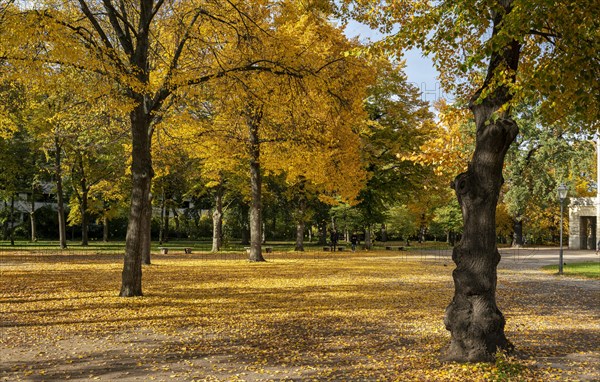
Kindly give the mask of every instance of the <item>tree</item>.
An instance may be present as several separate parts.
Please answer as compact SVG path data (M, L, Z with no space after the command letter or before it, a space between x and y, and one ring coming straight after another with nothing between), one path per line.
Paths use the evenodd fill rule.
M589 125L598 118L600 106L599 63L600 40L596 35L600 13L600 6L594 1L548 3L534 0L519 2L508 0L488 2L467 0L434 2L408 1L399 6L394 2L345 2L347 11L364 16L375 25L381 18L401 25L401 29L386 41L392 47L417 46L431 54L441 74L440 79L447 88L452 88L471 110L476 128L475 149L467 171L457 176L453 184L464 217L464 234L453 250L455 295L447 309L444 322L451 335L451 341L444 351L444 359L452 361L491 361L497 349L509 349L513 347L504 334L505 320L496 303L496 268L500 258L496 245L495 212L503 180L502 171L505 155L519 131L513 116L513 106L528 97L538 100L545 120L552 122L570 116Z
M239 49L245 42L255 39L269 40L269 13L278 2L263 0L251 3L238 1L208 1L186 2L155 0L123 1L70 0L50 2L15 11L2 22L3 48L0 56L13 62L32 61L45 63L47 68L58 65L84 69L107 78L119 93L124 94L128 100L131 137L131 163L132 191L120 296L127 297L142 295L142 280L141 259L149 249L150 207L150 188L153 175L151 144L155 126L164 111L175 103L177 96L183 94L184 90L230 75L243 72L264 72L272 75L301 76L309 73L300 69L294 69L287 63L262 57L251 50Z
M589 181L593 181L592 171L594 164L590 163L595 158L593 145L586 141L580 141L586 135L583 130L572 132L563 124L577 124L573 121L559 122L549 126L543 126L540 122L540 112L535 105L526 107L521 105L517 110L517 116L521 132L512 148L507 155L505 174L506 179L505 192L502 199L506 206L507 211L514 221L513 245L521 247L524 243L524 232L528 228L523 226L528 222L536 224L531 218L533 214L540 216L538 209L556 209L556 189L561 181L573 184L585 179L585 188Z
M355 130L359 129L364 115L362 104L365 88L370 78L365 60L342 55L353 46L343 35L340 29L334 27L319 13L307 13L298 4L284 4L274 13L271 34L276 39L268 44L262 40L247 41L243 47L275 61L292 61L294 67L303 67L311 76L274 77L268 73L254 73L244 78L224 78L213 84L214 97L210 100L213 115L209 130L204 133L222 157L226 153L246 163L244 167L234 164L236 170L245 168L249 184L250 226L250 261L264 261L261 248L263 237L263 178L265 173L286 174L287 182L294 183L301 176L321 187L332 200L336 194L345 199L355 198L364 180ZM348 176L337 177L344 170ZM309 155L313 163L305 161Z
M366 105L370 120L369 133L363 136L362 149L363 160L367 163L369 178L366 186L361 192L359 198L360 202L356 206L361 212L365 229L365 246L371 248L372 226L376 223L384 223L387 209L399 202L406 202L409 196L421 188L425 179L432 175L431 168L415 160L414 156L408 155L418 149L430 136L433 128L432 117L425 102L421 100L417 89L408 83L401 66L395 66L384 60L379 62L377 83L370 87Z

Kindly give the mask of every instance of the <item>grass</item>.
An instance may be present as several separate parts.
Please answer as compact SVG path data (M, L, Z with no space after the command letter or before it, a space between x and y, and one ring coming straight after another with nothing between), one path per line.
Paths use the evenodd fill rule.
M570 263L563 265L563 274L570 276L577 276L589 278L594 279L600 279L600 258L599 261L595 262ZM558 272L558 265L550 265L543 268L550 271Z
M575 369L555 368L548 359L597 351L600 335L597 319L600 308L596 293L567 286L534 285L535 280L520 282L514 273L500 272L499 304L507 318L507 335L528 359L500 357L495 364L458 365L439 362L439 351L450 338L443 325L444 310L453 297L452 268L431 259L419 262L420 256L407 257L390 250L352 253L281 254L267 263L255 264L240 260L224 261L199 254L153 257L153 265L144 268L144 298L118 298L122 258L119 254L64 256L49 254L0 252L0 377L9 380L65 380L70 379L210 381L271 380L502 381L576 380L592 366L582 364Z

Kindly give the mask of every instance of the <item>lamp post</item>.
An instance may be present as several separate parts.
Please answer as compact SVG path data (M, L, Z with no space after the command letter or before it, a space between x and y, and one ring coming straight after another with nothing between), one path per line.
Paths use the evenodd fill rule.
M568 190L567 186L563 183L561 183L558 188L558 194L560 201L561 206L560 215L560 243L559 262L559 266L558 271L559 275L563 275L563 215L564 201L566 198Z

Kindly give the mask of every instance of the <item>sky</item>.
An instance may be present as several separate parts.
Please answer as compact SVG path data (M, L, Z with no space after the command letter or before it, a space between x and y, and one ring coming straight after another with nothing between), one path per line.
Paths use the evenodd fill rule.
M437 79L438 73L434 67L433 63L429 58L424 56L420 50L415 49L405 52L404 57L406 64L405 72L410 83L411 83L421 91L422 99L431 102L443 97L448 98L448 95L443 92ZM379 32L372 30L367 26L351 20L344 31L349 38L359 37L359 41L366 42L367 40L376 41L382 36Z

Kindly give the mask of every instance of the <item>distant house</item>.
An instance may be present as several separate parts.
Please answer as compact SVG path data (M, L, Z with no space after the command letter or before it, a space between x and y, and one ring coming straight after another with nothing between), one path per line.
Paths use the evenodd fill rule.
M17 193L14 202L14 206L13 225L19 225L25 221L29 221L29 215L32 208L32 195L31 191L22 191ZM35 201L33 205L34 211L36 211L41 208L48 206L56 210L57 206L55 194L54 184L46 182L40 185L41 190L35 193ZM6 202L5 208L10 208L10 204Z
M569 206L569 249L596 249L597 242L600 237L600 228L598 223L600 214L600 193L598 189L600 186L600 134L596 142L597 152L597 196L584 198L571 198Z

